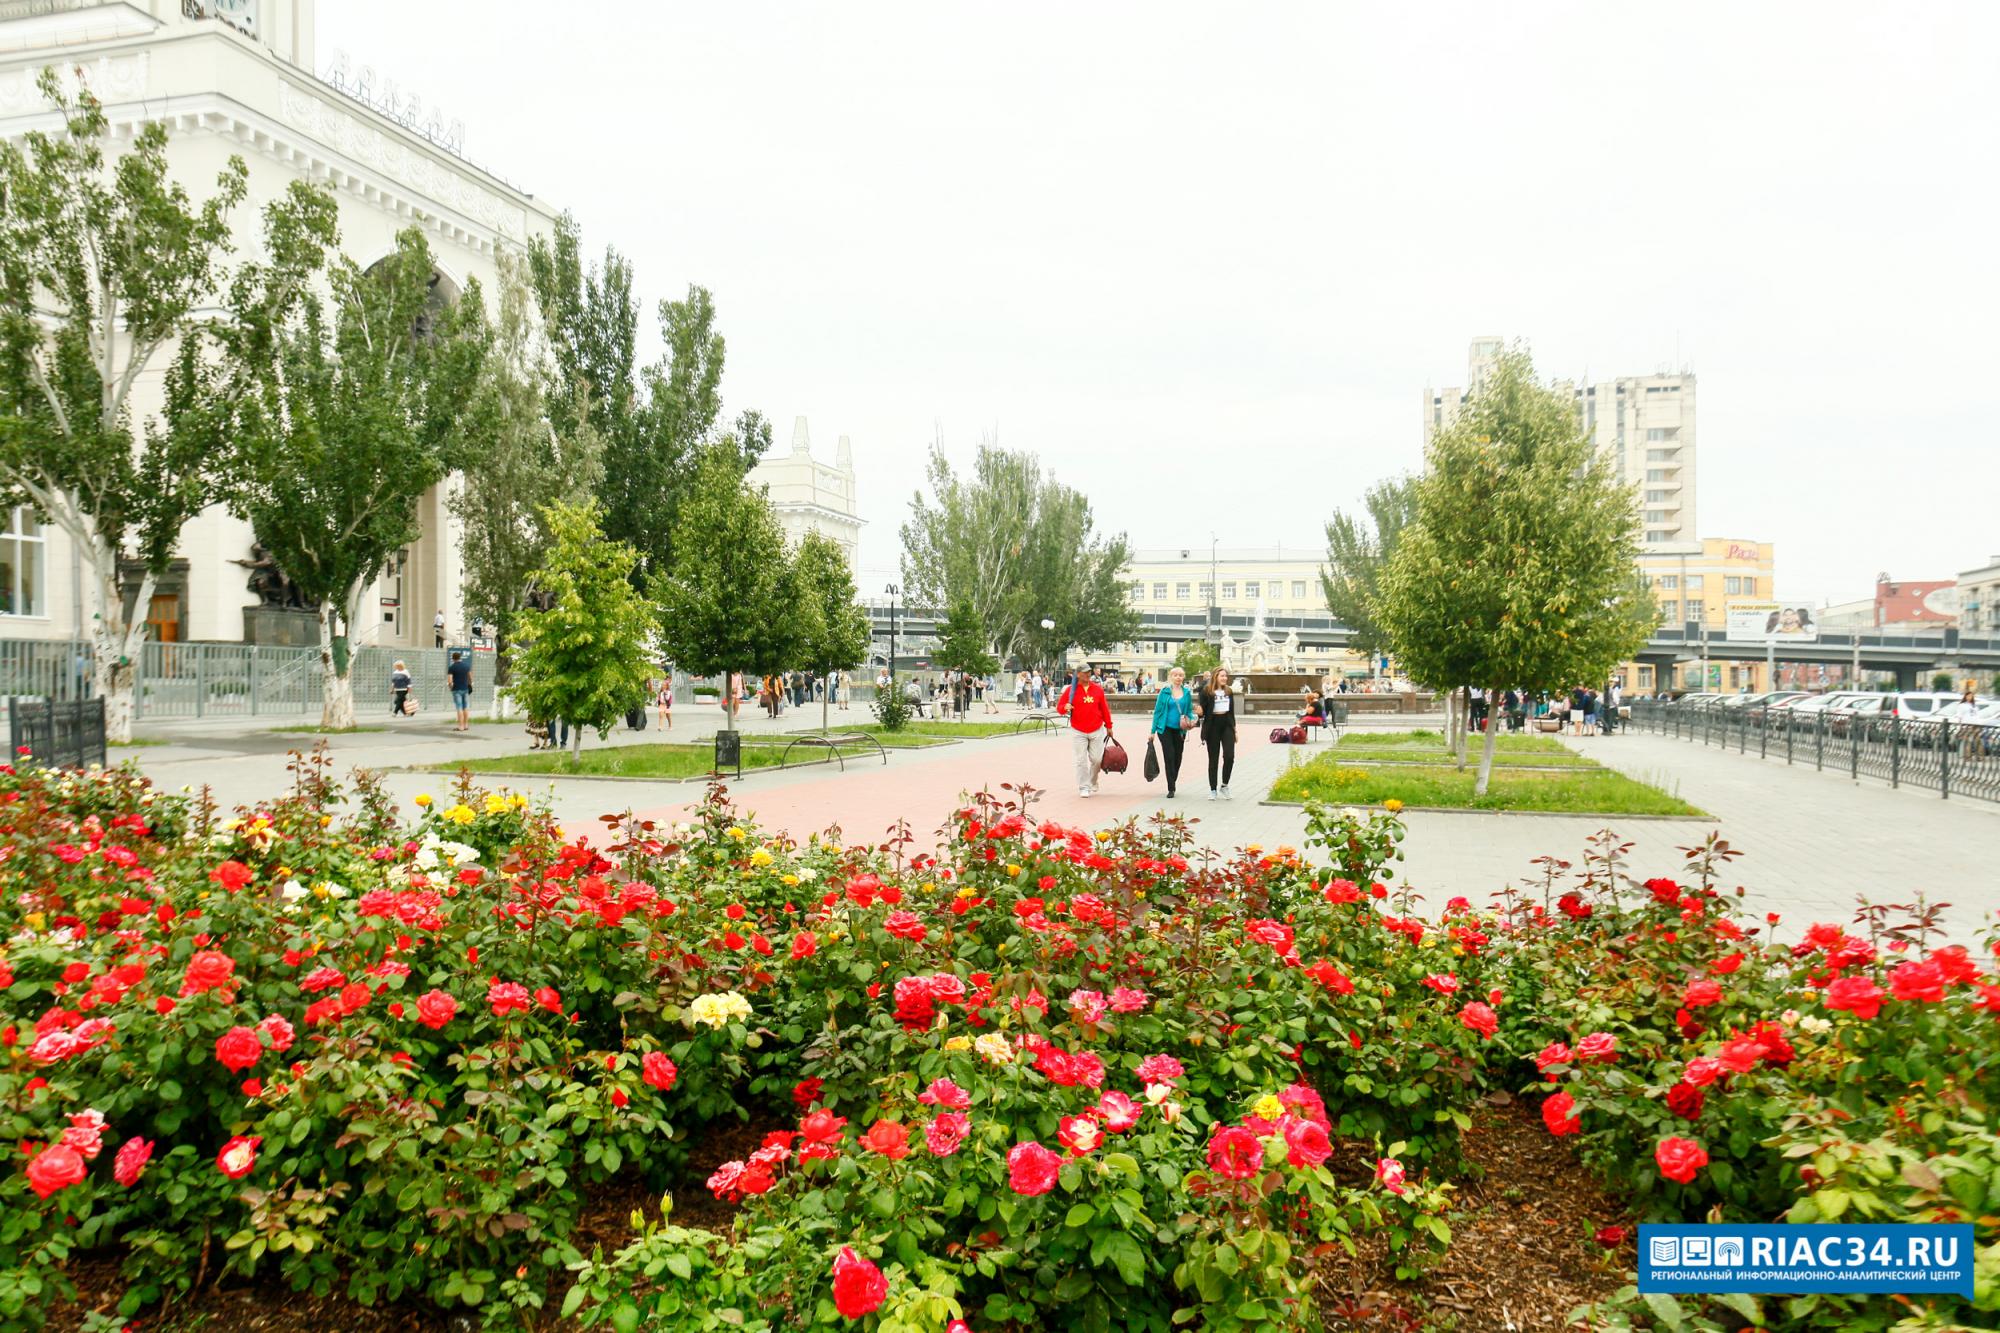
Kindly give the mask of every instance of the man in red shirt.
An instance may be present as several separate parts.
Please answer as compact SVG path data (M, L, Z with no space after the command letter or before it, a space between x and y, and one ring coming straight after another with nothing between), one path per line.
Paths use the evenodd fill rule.
M1078 671L1074 680L1062 693L1057 704L1057 712L1069 716L1074 750L1075 773L1080 797L1094 796L1105 746L1112 734L1110 710L1102 684L1096 680L1093 668L1086 665Z

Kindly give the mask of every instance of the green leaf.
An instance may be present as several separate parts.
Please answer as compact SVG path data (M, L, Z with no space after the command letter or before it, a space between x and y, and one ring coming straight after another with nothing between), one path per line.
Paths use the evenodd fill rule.
M1679 1330L1686 1327L1685 1317L1679 1303L1673 1296L1658 1292L1644 1293L1643 1300L1656 1318L1672 1330Z
M667 1255L665 1261L667 1269L682 1280L689 1280L692 1276L692 1266L686 1254L676 1252Z
M1065 1218L1064 1225L1068 1228L1080 1228L1088 1224L1096 1215L1096 1211L1091 1203L1079 1202L1070 1208Z

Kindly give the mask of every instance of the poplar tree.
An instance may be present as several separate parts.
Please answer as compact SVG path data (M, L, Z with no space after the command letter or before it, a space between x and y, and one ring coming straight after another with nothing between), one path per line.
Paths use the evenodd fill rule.
M800 636L797 663L826 679L832 672L850 669L867 658L872 632L867 614L857 602L857 592L846 556L836 542L817 531L807 531L792 558L801 602L798 611ZM822 691L822 730L826 730L832 689Z

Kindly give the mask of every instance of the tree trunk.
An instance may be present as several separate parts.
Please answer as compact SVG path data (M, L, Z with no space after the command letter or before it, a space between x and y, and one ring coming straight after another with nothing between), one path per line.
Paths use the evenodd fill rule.
M723 691L727 700L727 714L728 730L735 731L738 713L737 687L732 672L724 671L722 678Z
M1497 743L1498 729L1492 703L1497 694L1496 690L1489 688L1487 692L1488 705L1487 716L1484 725L1485 737L1474 792L1475 798L1487 794Z
M580 723L572 726L571 743L571 758L573 769L580 761L580 753L583 727Z
M99 545L93 547L92 557L97 585L99 613L93 635L93 668L96 693L105 701L106 740L113 743L131 741L136 714L135 695L145 642L144 609L149 605L155 582L150 572L142 578L134 615L127 621L119 578L117 552Z
M1455 749L1455 760L1457 769L1462 772L1468 764L1468 740L1470 709L1469 686L1460 686L1457 692L1457 727Z
M323 599L318 610L323 702L321 729L326 730L346 730L356 725L352 684L353 646L350 638L346 663L341 662L334 646L334 607ZM343 628L351 629L350 621Z
M829 726L829 711L833 686L831 677L821 679L822 705L822 732L827 731Z

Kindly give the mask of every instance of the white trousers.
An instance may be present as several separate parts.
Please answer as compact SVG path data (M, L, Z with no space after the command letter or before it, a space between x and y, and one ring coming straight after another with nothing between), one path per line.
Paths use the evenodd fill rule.
M1074 766L1078 790L1095 789L1105 747L1110 734L1107 728L1087 733L1073 728L1071 732L1073 744Z

